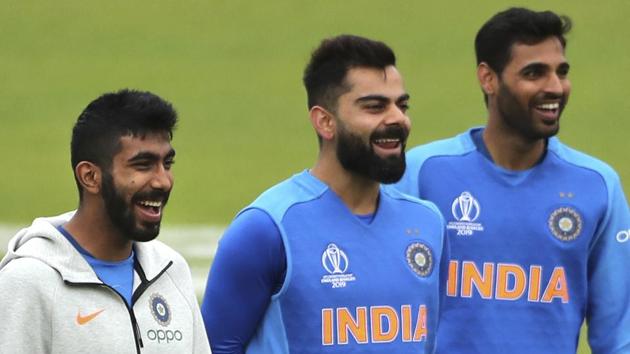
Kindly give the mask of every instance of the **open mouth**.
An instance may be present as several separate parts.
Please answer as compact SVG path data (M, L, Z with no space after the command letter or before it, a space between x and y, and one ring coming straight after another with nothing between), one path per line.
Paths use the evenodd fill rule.
M373 149L376 154L382 157L386 156L399 155L403 152L402 149L403 144L401 138L378 138L376 139L372 139L371 144L372 142Z
M560 102L554 102L550 103L544 103L536 105L535 109L538 113L542 115L544 120L550 122L555 122L559 118L560 110Z
M141 200L136 202L135 201L135 205L140 212L142 218L148 221L153 222L159 222L161 218L161 215L163 207L163 201L159 200Z

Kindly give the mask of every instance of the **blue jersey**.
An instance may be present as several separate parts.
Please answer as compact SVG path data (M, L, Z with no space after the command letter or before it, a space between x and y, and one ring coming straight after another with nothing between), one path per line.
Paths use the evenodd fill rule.
M523 171L504 170L494 164L483 146L480 129L475 129L455 137L412 149L407 155L408 169L396 187L408 194L435 202L445 217L450 248L449 276L446 286L446 298L438 334L437 353L532 354L575 354L581 323L587 318L590 345L594 353L630 353L630 278L626 273L630 267L630 214L617 174L605 163L563 145L557 138L549 138L545 155L533 168Z
M279 290L273 295L253 337L249 340L246 352L251 354L268 353L280 354L285 353L433 353L440 302L440 284L444 282L443 264L444 222L434 205L403 195L391 188L381 187L377 211L369 224L354 215L330 188L306 171L277 185L264 193L245 210L257 209L268 215L280 233L286 259L286 274ZM210 313L212 304L208 304L205 309Z

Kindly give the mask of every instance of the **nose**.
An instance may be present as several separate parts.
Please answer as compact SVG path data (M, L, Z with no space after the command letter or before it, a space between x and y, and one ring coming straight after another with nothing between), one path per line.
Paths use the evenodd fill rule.
M392 107L386 116L384 121L385 125L392 125L396 124L404 126L408 126L410 124L410 120L406 113L406 110L396 105L392 105Z
M562 78L556 74L554 72L553 75L552 73L546 83L545 90L546 92L551 93L558 95L562 95L564 92L564 83L567 79L566 78Z
M160 164L157 168L151 181L151 187L156 190L169 191L172 189L173 183L173 176L171 170Z

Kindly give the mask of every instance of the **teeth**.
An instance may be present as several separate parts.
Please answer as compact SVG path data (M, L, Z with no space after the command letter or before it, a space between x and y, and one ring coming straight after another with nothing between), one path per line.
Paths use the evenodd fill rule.
M554 110L559 108L559 103L555 102L557 103L550 103L538 105L537 108L548 110Z
M397 142L400 140L398 139L376 139L375 142L379 144L386 143L390 143Z
M141 205L151 207L157 207L159 208L162 204L162 202L160 201L142 201L138 203Z

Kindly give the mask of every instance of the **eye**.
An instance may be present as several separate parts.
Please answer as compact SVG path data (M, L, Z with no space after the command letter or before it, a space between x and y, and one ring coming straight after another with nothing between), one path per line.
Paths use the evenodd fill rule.
M565 78L568 76L569 72L569 67L567 66L565 67L560 67L557 71L557 75L561 78Z
M403 102L398 104L399 109L403 112L407 112L408 111L410 107L408 103L409 102Z
M364 105L364 109L365 109L372 112L377 112L381 111L385 109L385 105L381 103L372 103Z
M541 77L543 74L542 70L535 68L531 68L526 70L522 72L522 74L524 78L532 80Z
M171 158L172 159L167 159L164 161L164 165L165 169L170 170L173 164L175 164L175 160Z

